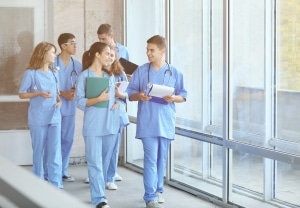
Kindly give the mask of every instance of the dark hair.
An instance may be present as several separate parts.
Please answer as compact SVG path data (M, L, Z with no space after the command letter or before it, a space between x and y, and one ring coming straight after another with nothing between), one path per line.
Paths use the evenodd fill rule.
M111 34L113 33L112 26L109 24L101 24L98 28L97 33L98 35L105 34Z
M75 37L76 36L71 33L62 33L58 38L58 44L60 48L62 48L61 45L68 42L70 39L74 39Z
M56 53L56 48L54 44L48 42L42 41L35 47L28 64L27 69L38 69L42 67L44 63L45 59L45 54L50 50L51 50L53 47ZM49 68L52 69L52 65L49 65Z
M160 49L166 48L167 47L166 40L165 38L159 35L154 35L156 36L153 36L147 40L147 43L158 45L156 46Z
M97 53L101 54L106 47L110 47L106 44L101 42L96 42L94 43L93 43L88 51L85 51L82 57L82 69L83 71L90 67L93 62L95 58L96 53ZM102 71L104 71L110 75L113 74L103 66L102 67Z

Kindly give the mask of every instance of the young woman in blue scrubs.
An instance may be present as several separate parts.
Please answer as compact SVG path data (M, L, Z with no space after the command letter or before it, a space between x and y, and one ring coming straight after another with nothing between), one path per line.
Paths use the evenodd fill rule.
M164 202L162 195L164 191L164 174L170 142L175 138L175 120L176 118L175 103L180 103L186 101L187 92L184 86L183 74L176 68L165 61L166 45L166 41L164 37L156 35L147 40L147 54L149 62L138 67L134 73L127 89L128 96L130 101L138 101L137 123L136 134L136 138L142 141L144 152L144 168L143 177L145 193L143 197L147 208L161 208L160 203ZM164 85L171 87L174 87L174 94L163 97L164 104L151 100L152 98L146 94L147 89L151 84Z
M51 68L56 56L56 48L53 44L46 42L41 42L36 46L30 59L28 67L24 74L19 90L19 97L22 99L29 99L30 103L28 111L28 123L32 140L33 156L33 173L44 180L43 161L44 152L47 152L48 180L52 184L59 188L63 188L62 181L62 171L61 148L60 138L61 126L61 117L60 110L61 102L59 94L59 80L57 71Z
M114 147L113 155L112 155L110 163L107 174L106 182L106 188L110 190L115 190L119 187L115 184L115 176L119 174L117 174L118 158L120 146L122 135L123 130L128 124L129 126L129 119L126 110L126 104L127 94L128 93L120 91L116 86L116 102L118 102L120 106L120 126L119 131L117 135L117 141ZM112 47L111 46L110 61L108 68L113 74L115 79L115 83L124 81L128 83L127 77L124 71L122 66L119 61L116 50Z
M107 44L99 42L95 42L83 55L82 61L83 69L78 78L78 84L76 90L75 102L78 108L84 111L83 134L85 142L85 149L88 168L88 174L90 185L90 190L92 203L98 208L108 208L107 201L105 194L105 179L107 176L107 172L114 147L116 142L120 124L120 119L119 104L115 100L115 85L114 76L105 68L109 62L110 49ZM102 92L98 97L92 98L86 98L86 81L87 77L107 77L109 80L109 85L108 89ZM108 108L101 108L93 106L95 104L104 101L109 101Z

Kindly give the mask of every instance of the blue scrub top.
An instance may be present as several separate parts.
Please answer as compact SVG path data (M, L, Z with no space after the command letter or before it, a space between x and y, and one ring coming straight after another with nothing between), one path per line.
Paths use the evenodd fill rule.
M19 93L40 92L48 92L53 96L50 98L44 98L41 96L37 96L30 99L30 104L28 110L28 125L42 126L50 124L61 124L61 119L60 106L54 107L57 102L57 92L59 92L59 79L57 71L53 71L49 69L46 73L40 70L30 69L25 71L19 90Z
M159 137L163 137L169 139L174 139L175 133L175 122L176 116L175 103L162 104L154 102L148 101L138 101L137 123L136 134L136 138ZM132 78L127 89L128 97L135 93L139 93L140 91L147 90L147 83L156 84L169 86L175 88L174 95L179 95L186 99L187 92L184 86L183 74L177 69L174 66L165 64L161 69L156 71L151 65L149 69L149 63L147 63L138 67L133 74ZM170 69L171 73L167 70Z
M129 60L129 54L127 48L123 45L119 43L116 43L117 50L118 56L118 58L123 58Z
M60 89L62 91L68 91L74 86L75 82L75 80L77 84L77 78L82 69L82 66L80 62L72 58L70 58L70 60L67 66L65 68L63 61L58 55L53 65L54 67L58 67L60 69L58 70ZM61 112L62 116L70 116L75 115L76 108L75 101L73 100L68 100L61 96L62 104L61 108Z
M110 76L104 72L104 77L109 77L109 92L110 96L108 108L100 108L92 106L86 106L87 99L85 94L86 86L86 77L98 77L98 75L89 69L86 69L79 74L78 79L78 84L76 90L75 103L78 108L84 111L84 115L83 130L82 129L83 136L104 136L117 133L119 129L120 123L120 109L111 110L111 108L114 104L115 100L115 85L114 76Z

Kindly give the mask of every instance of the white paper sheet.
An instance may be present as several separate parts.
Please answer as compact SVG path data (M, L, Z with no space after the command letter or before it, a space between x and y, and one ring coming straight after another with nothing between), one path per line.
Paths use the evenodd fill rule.
M151 96L159 97L161 98L168 95L172 95L174 92L174 88L172 87L161 85L153 84L150 90L148 95Z

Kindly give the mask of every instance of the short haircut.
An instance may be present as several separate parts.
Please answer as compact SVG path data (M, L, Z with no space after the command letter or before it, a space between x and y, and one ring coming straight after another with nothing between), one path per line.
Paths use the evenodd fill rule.
M158 35L154 35L156 36L153 36L147 40L147 44L153 44L158 45L156 46L160 49L162 49L167 47L166 40L163 36Z
M69 39L74 39L75 37L76 36L71 33L62 33L58 38L58 44L61 49L61 45L68 42Z
M112 26L109 24L101 24L98 28L97 33L98 35L105 34L111 34L113 33Z

